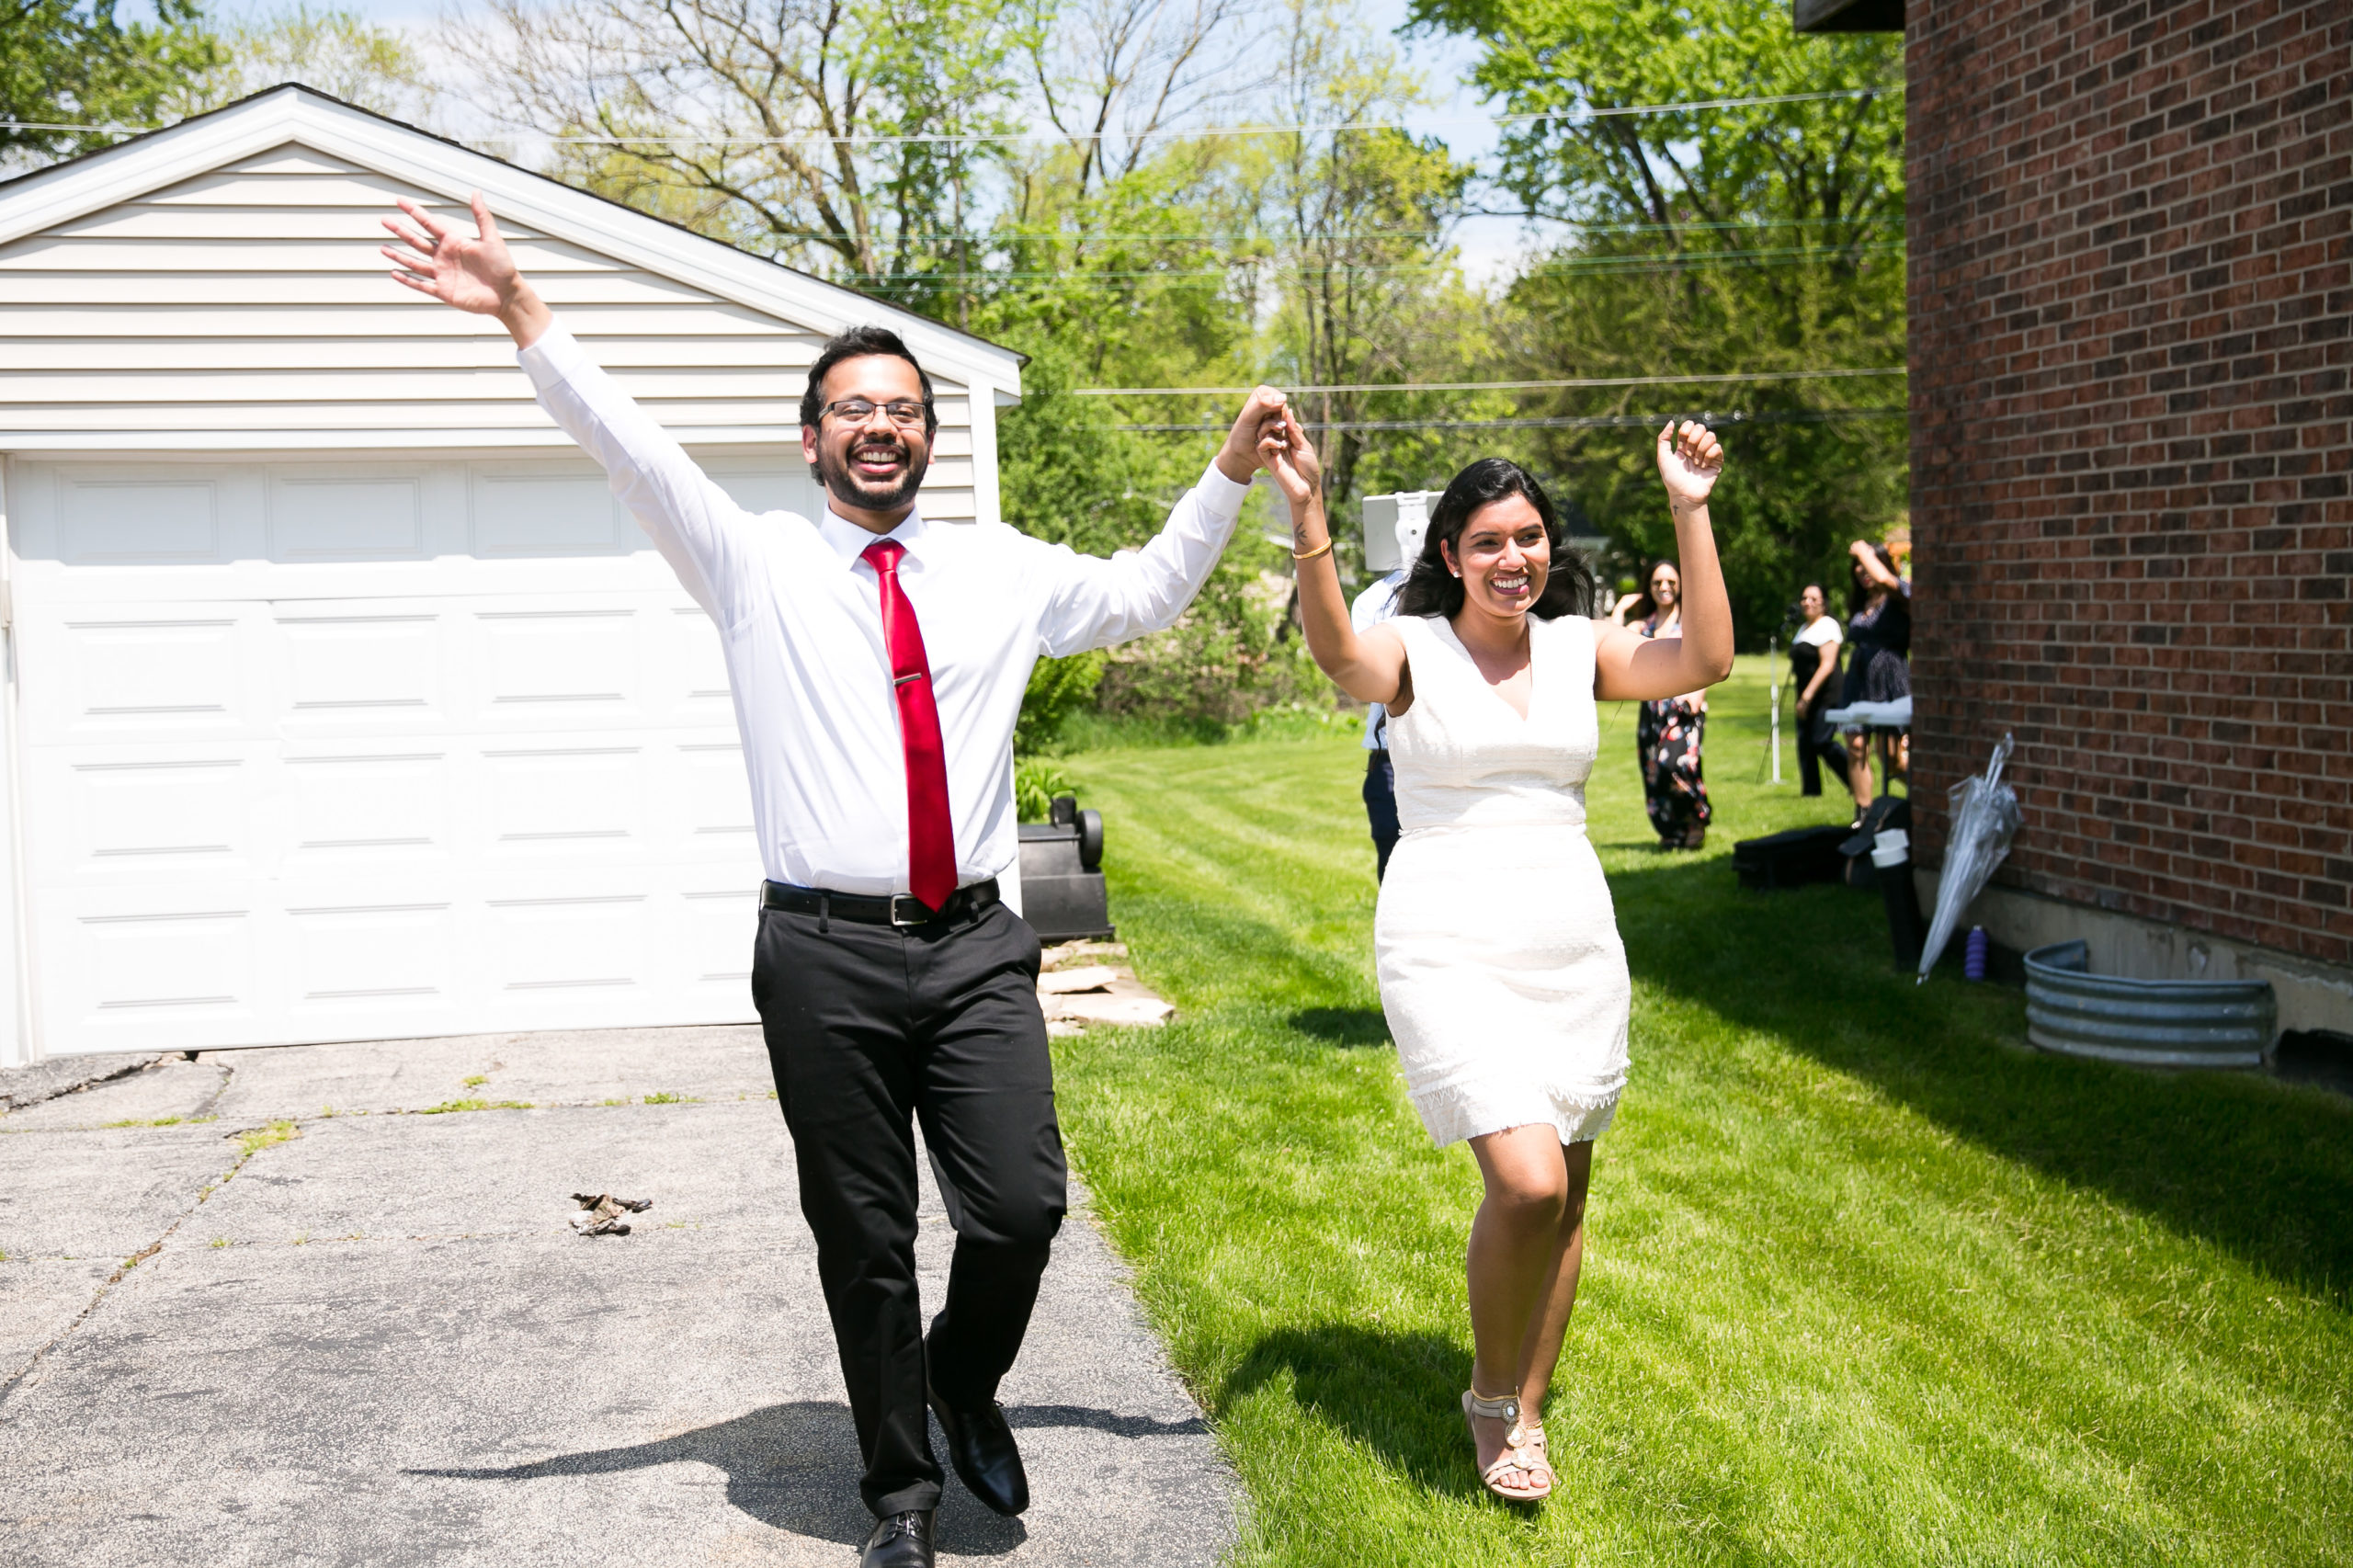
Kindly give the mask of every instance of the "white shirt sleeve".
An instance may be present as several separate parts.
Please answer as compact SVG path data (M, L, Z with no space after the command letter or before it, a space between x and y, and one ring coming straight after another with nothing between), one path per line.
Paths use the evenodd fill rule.
M540 404L608 474L612 491L648 533L695 600L724 629L742 618L725 598L727 586L745 581L740 556L749 544L744 511L692 461L675 439L633 403L559 322L517 357L535 385Z
M1058 657L1120 642L1172 625L1205 582L1230 537L1249 485L1227 479L1212 462L1199 483L1177 502L1163 529L1142 550L1108 559L1079 554L1065 546L1040 546L1042 569L1051 575L1040 628L1043 653Z

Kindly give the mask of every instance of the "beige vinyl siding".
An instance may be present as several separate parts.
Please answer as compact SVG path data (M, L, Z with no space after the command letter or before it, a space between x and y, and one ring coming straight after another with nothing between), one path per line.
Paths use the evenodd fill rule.
M261 449L557 444L563 439L538 407L502 329L404 290L389 278L380 222L404 194L452 222L472 222L461 207L372 170L290 143L0 246L0 449ZM574 334L658 422L698 449L798 447L798 398L823 335L521 225L501 224L521 265ZM937 377L941 424L924 509L941 519L975 516L970 398L964 386Z

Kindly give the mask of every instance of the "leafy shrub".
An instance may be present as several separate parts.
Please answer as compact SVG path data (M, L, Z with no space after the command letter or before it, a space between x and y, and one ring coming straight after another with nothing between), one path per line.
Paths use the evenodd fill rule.
M1049 762L1036 757L1017 757L1015 771L1015 795L1017 822L1042 823L1048 819L1051 801L1055 796L1074 793L1074 787L1066 775Z

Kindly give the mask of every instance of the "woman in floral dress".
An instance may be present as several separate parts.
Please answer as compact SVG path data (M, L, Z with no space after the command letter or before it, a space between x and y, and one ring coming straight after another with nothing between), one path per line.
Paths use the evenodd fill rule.
M1701 749L1706 710L1704 692L1692 693L1641 703L1637 726L1637 744L1648 817L1665 849L1702 848L1706 828L1712 815L1702 776ZM1663 561L1654 568L1650 580L1650 614L1633 625L1646 638L1680 638L1680 575L1674 563ZM1637 603L1631 596L1618 605L1611 619L1618 619Z

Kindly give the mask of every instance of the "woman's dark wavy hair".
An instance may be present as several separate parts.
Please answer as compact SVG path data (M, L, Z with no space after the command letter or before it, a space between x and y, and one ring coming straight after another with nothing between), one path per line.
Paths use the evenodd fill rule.
M1547 620L1571 614L1591 614L1595 585L1593 574L1580 555L1570 550L1554 506L1540 483L1518 464L1497 457L1473 461L1453 478L1432 511L1423 547L1400 594L1397 614L1418 617L1456 615L1465 603L1465 589L1446 565L1441 547L1458 541L1471 517L1483 507L1513 495L1524 496L1541 518L1549 544L1550 562L1544 589L1529 610Z
M1867 608L1875 586L1863 577L1859 562L1849 562L1848 612L1858 614ZM1887 545L1881 543L1870 546L1874 555L1890 574L1900 576L1893 552Z

